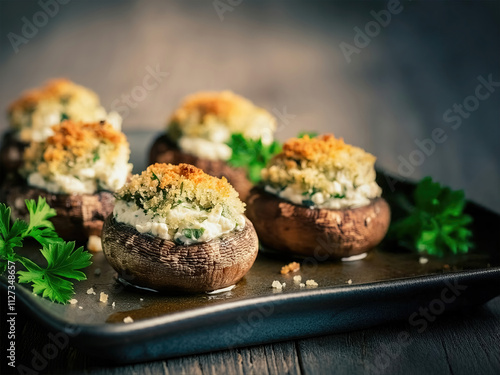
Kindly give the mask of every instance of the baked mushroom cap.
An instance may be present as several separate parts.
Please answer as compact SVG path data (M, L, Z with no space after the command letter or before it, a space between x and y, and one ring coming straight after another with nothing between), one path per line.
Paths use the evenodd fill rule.
M13 207L13 217L25 217L28 213L24 203L25 199L35 199L40 196L45 197L48 204L57 211L57 216L52 219L56 230L63 239L83 241L92 236L100 236L104 220L113 211L114 197L111 191L123 185L132 166L128 163L129 147L124 134L116 130L109 123L83 123L66 121L53 127L54 134L42 142L31 142L24 152L22 172L26 180L14 179L4 182L1 195L9 205ZM91 244L94 251L99 249Z
M102 238L104 253L108 261L119 274L127 273L131 284L161 291L200 292L216 290L233 285L243 278L255 261L258 251L258 239L252 224L247 218L245 228L241 231L234 231L207 242L188 245L179 245L173 242L148 234L141 234L132 226L117 222L111 214L105 221Z
M18 173L22 163L22 157L24 150L31 141L41 142L54 133L50 128L66 119L87 122L94 122L105 120L113 125L114 129L120 129L122 120L117 112L107 113L100 103L97 94L85 87L76 84L66 79L61 78L48 81L42 86L26 91L16 100L10 104L7 111L11 130L5 134L0 150L0 170L5 174L14 175Z
M381 197L382 190L375 181L376 175L374 165L376 158L362 149L345 143L342 138L335 138L331 133L314 137L293 138L284 143L282 151L274 157L262 171L261 188L252 189L248 202L248 216L254 224L262 242L274 249L304 256L311 256L319 260L341 258L363 253L377 245L386 234L390 221L390 212L388 204Z
M247 99L229 91L213 92L196 92L186 97L169 119L165 135L159 137L152 146L150 153L150 163L185 163L195 165L211 175L218 177L226 177L240 195L241 200L245 200L252 185L248 179L245 168L233 168L225 162L230 159L232 150L228 143L234 134L241 134L245 139L261 140L264 145L272 144L273 134L276 128L276 120L268 111L255 105Z
M224 176L239 194L241 200L245 201L248 196L249 192L253 185L248 179L245 169L241 168L236 168L229 166L224 160L211 160L198 157L194 155L183 152L175 143L171 141L167 135L163 134L158 137L153 144L150 150L149 159L150 164L156 163L179 164L183 163L193 165L201 169L210 175L220 178Z
M11 128L16 131L18 138L24 142L29 142L33 140L38 142L42 141L52 134L51 127L66 119L87 122L94 122L105 120L110 123L117 129L121 129L121 118L117 112L106 113L105 109L100 105L99 98L95 92L83 86L78 85L67 79L60 78L48 81L43 86L26 91L18 99L11 103L8 109L8 117Z
M258 249L258 239L252 224L243 216L244 206L233 187L224 178L218 179L191 165L153 164L139 175L134 175L116 194L117 201L112 216L107 219L103 231L103 249L111 265L119 272L125 272L132 277L131 283L160 290L198 292L214 290L232 285L241 279L254 262Z
M3 197L7 205L12 208L12 218L23 218L27 219L29 214L25 204L25 199L32 199L36 200L40 197L44 197L50 207L56 210L57 215L50 219L54 225L55 229L59 236L65 240L78 241L84 242L92 235L100 237L105 218L113 211L114 203L114 198L112 192L102 191L92 194L71 195L67 194L54 194L50 193L45 190L25 185L13 185L5 184L3 188Z
M372 199L368 205L356 208L333 210L335 209L312 209L304 206L293 204L265 191L261 187L256 187L251 190L247 203L247 215L254 225L259 236L260 241L269 248L286 253L309 257L314 257L319 260L334 259L351 256L363 253L371 249L380 243L387 232L390 222L390 207L382 197Z

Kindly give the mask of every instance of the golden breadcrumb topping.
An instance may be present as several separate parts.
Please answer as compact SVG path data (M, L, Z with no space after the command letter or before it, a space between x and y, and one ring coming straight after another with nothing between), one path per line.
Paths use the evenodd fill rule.
M376 158L360 148L346 144L342 139L336 139L331 133L312 138L306 135L302 138L293 138L287 141L283 146L282 152L275 156L261 173L263 183L268 191L276 194L297 204L301 204L311 207L338 208L351 207L364 204L370 199L380 195L380 189L375 181L376 175L374 165Z
M296 262L292 262L282 267L280 273L283 274L287 274L291 272L296 272L300 270L300 264Z
M23 174L39 173L43 178L48 178L52 175L68 175L77 176L82 169L90 168L98 162L108 169L107 174L111 174L111 169L115 161L124 155L128 161L129 145L124 134L103 121L94 123L85 123L68 120L52 127L53 134L43 142L33 142L25 149Z
M298 160L302 164L306 164L310 166L321 168L330 166L345 169L359 170L360 164L367 165L373 165L376 159L374 156L357 147L345 143L342 138L335 138L333 134L327 134L312 138L306 135L302 138L292 138L284 143L282 153L275 158L277 159L286 160L287 164L293 164L297 165Z
M179 108L175 111L170 119L167 132L172 140L176 141L182 136L206 138L213 141L220 137L212 134L225 127L229 133L243 133L251 138L270 137L276 128L276 119L265 110L256 106L250 101L230 91L221 92L199 92L186 97Z
M26 91L20 98L10 104L8 111L9 113L19 109L28 110L34 109L39 103L44 101L59 100L63 101L78 100L85 102L88 105L99 106L99 98L93 91L83 86L78 85L67 79L63 78L49 80L44 86Z
M139 207L165 217L170 210L181 204L186 203L204 210L209 210L218 205L223 205L223 214L229 218L235 218L244 212L244 205L239 198L237 193L224 176L220 179L206 174L200 169L188 164L181 164L177 165L157 163L149 166L141 175L136 175L116 193L116 197L125 201L133 202Z
M42 141L52 134L50 127L67 119L86 122L92 122L106 120L112 123L119 130L121 126L121 117L115 112L108 114L100 104L97 94L88 88L78 85L67 79L60 78L48 81L44 86L26 91L23 95L8 106L8 114L11 127L19 132L20 139L26 142L33 140Z

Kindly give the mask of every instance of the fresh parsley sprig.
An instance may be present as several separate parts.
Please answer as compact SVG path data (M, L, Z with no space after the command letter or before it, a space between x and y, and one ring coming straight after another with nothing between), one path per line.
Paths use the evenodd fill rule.
M269 145L264 145L261 139L257 140L249 139L245 138L242 134L238 133L239 134L232 134L231 138L228 143L229 146L232 150L232 155L228 162L234 167L244 167L247 171L247 175L251 182L256 183L260 180L260 172L267 164L270 159L276 154L281 151L281 145L276 141L275 141Z
M442 256L447 253L457 254L467 252L473 245L471 241L472 231L466 227L472 222L472 217L463 213L466 201L463 191L454 191L447 187L442 187L439 183L433 182L431 177L426 177L419 182L413 194L414 204L405 204L408 216L391 224L390 235L402 244L419 252L437 256Z
M232 167L242 167L246 169L249 180L254 183L258 183L260 180L260 173L274 155L278 153L282 150L282 146L278 141L274 141L269 145L264 145L261 139L257 140L249 139L245 138L241 133L232 134L231 138L227 144L232 150L232 155L228 162ZM299 138L303 138L306 134L311 138L318 136L318 133L313 131L300 131L297 136Z
M318 133L314 131L302 131L298 133L297 138L304 138L305 135L309 136L309 138L314 138L318 136Z
M80 270L90 265L91 254L85 251L81 247L75 250L75 242L65 242L56 234L53 224L48 220L56 215L56 211L49 206L44 198L39 197L38 202L31 200L25 201L29 214L29 222L17 219L11 224L11 208L0 202L0 274L5 271L9 261L21 263L28 271L18 271L19 283L27 283L32 285L34 294L40 294L54 302L67 303L74 293L73 284L69 279L85 280L87 276ZM24 239L30 237L34 239L42 245L41 253L47 262L47 266L45 268L38 265L31 260L16 253L15 248L22 247Z

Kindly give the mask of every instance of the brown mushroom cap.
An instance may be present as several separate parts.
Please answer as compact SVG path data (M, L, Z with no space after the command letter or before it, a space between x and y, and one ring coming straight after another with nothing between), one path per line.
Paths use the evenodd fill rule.
M387 232L390 221L390 207L383 198L372 199L370 204L358 208L337 210L329 209L312 209L302 206L293 204L265 191L261 188L256 187L251 190L247 203L247 216L253 222L261 242L272 249L302 256L312 256L319 260L334 259L351 256L363 253L371 249L381 242Z
M56 231L63 240L80 241L86 241L90 235L101 236L102 229L105 218L113 211L114 203L114 197L111 192L103 191L92 194L76 194L72 195L64 194L54 194L38 188L29 186L25 184L14 185L4 184L2 195L7 205L12 208L12 218L28 218L28 212L25 203L25 199L31 199L38 200L39 196L45 198L50 207L56 210L57 215L51 219Z
M105 221L102 238L104 253L108 261L117 272L127 274L134 285L152 288L161 291L201 292L215 290L233 285L245 275L254 263L258 252L258 237L252 224L247 218L245 228L241 231L234 231L208 242L189 245L178 245L173 242L148 234L141 234L132 226L117 222L111 214Z
M240 199L244 201L247 199L249 192L253 185L248 179L244 168L234 168L228 165L225 161L219 160L210 160L201 158L181 151L178 146L169 139L167 135L163 134L156 139L151 148L149 158L149 164L159 163L176 164L184 163L193 165L201 169L208 174L220 178L224 176L240 195Z

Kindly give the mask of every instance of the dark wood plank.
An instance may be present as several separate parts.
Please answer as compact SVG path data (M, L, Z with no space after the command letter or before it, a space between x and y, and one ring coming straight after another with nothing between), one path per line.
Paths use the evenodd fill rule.
M327 374L331 373L362 374L366 373L377 374L385 373L410 375L415 374L500 374L500 353L498 347L500 340L500 298L496 298L485 306L472 310L440 316L421 333L417 329L406 322L401 322L360 331L302 340L298 342L299 356L304 374ZM398 345L403 331L408 333L407 345Z

